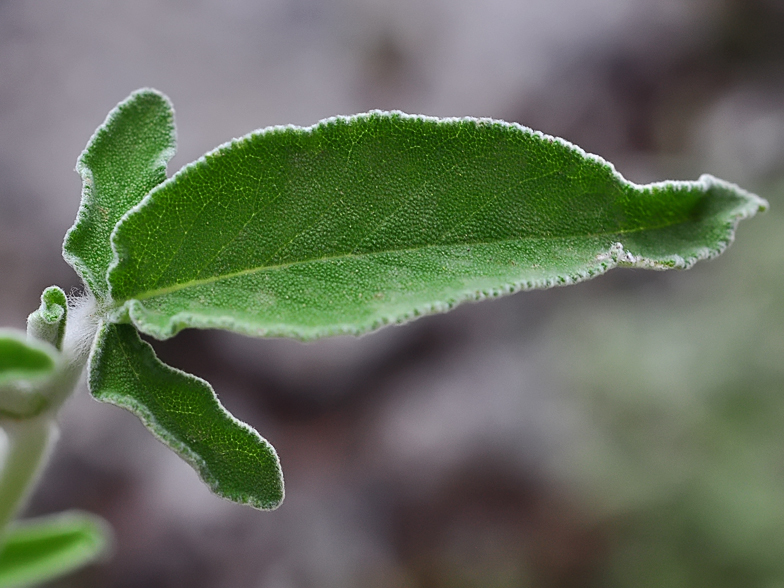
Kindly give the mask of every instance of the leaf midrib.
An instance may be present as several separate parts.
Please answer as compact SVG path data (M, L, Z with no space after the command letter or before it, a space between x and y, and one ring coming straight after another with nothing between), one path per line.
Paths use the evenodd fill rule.
M448 245L429 245L421 247L383 250L360 254L348 253L342 253L338 255L300 260L274 265L259 266L245 269L239 271L206 278L193 280L147 291L115 302L116 309L129 300L136 300L140 301L180 291L191 287L195 287L241 276L270 271L276 271L310 263L334 261L345 259L366 257L394 253L416 252L439 247L447 248L499 244L515 242L599 238L614 235L624 235L667 228L687 223L690 219L686 219L675 222L665 223L658 225L579 235L569 235L554 237L520 237L487 241L478 241L452 244Z

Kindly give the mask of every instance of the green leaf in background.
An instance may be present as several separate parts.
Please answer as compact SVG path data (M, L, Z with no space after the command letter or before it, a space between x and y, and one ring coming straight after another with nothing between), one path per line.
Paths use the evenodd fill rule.
M108 276L115 309L112 321L131 321L145 333L163 339L186 327L225 328L252 335L284 335L307 339L339 333L361 333L380 326L447 309L461 301L582 281L620 265L655 269L684 268L721 252L732 239L736 222L767 206L762 199L708 175L695 182L669 182L639 187L626 181L607 163L567 143L513 124L480 119L439 119L377 112L348 118L333 118L310 128L279 127L257 132L218 148L153 190L119 225L111 238L118 257Z
M44 291L41 297L41 306L28 317L28 333L38 339L52 344L56 349L61 350L66 324L68 306L66 296L63 290L56 286L51 286Z
M19 380L36 380L46 377L54 371L57 361L54 348L50 350L45 344L27 340L24 333L8 329L0 329L0 386L7 385Z
M143 89L134 93L114 109L92 137L77 163L77 170L83 178L82 202L75 223L66 236L63 249L64 257L74 268L96 297L103 299L107 296L106 271L113 257L109 237L120 218L135 205L154 187L166 178L166 164L175 153L176 141L172 106L166 97L152 89Z
M276 508L284 497L283 481L278 458L272 446L250 427L231 416L220 404L213 390L207 382L163 364L155 355L151 346L141 340L135 329L128 325L105 324L101 329L89 366L89 386L94 398L124 407L136 414L159 439L178 453L198 471L201 477L215 493L233 501L264 509Z
M111 545L111 535L108 525L99 517L73 511L54 516L28 520L13 525L3 534L0 549L0 588L18 588L36 585L69 573L104 556Z

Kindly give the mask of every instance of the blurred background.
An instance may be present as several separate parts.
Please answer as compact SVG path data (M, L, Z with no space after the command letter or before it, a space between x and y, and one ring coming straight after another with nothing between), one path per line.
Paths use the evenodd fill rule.
M81 149L112 107L139 86L152 86L170 95L177 111L179 150L170 172L233 137L273 124L312 124L324 117L381 108L439 116L488 116L512 121L565 138L613 162L630 180L695 179L704 171L741 184L771 200L771 212L740 225L737 243L724 255L684 273L619 270L577 286L486 301L358 338L336 338L306 345L288 340L251 340L225 333L188 331L155 346L163 360L208 379L230 411L256 427L278 450L286 476L287 498L272 514L234 505L212 496L187 465L155 440L129 412L93 401L83 389L63 410L61 442L27 513L31 516L76 507L105 516L116 529L116 552L110 560L51 585L56 587L463 588L784 587L784 211L784 1L772 0L144 0L131 2L0 0L0 324L22 328L45 286L80 287L60 255L61 240L79 208L80 179L73 169Z

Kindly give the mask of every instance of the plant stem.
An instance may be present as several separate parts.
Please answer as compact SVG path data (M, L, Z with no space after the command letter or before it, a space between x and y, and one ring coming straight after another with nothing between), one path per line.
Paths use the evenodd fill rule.
M24 505L30 492L45 464L57 435L57 427L51 414L46 413L37 417L20 420L5 418L0 423L8 438L8 446L3 469L0 475L0 533Z
M27 392L29 396L35 393L45 399L45 405L40 413L0 416L0 427L5 431L8 443L5 453L5 459L0 475L0 542L5 528L24 506L48 459L58 431L55 419L57 411L64 401L75 391L88 356L91 342L97 329L97 321L93 319L95 300L89 297L79 306L73 308L75 316L69 318L62 346L61 362L56 372L36 389ZM41 334L40 321L28 323L28 336L33 338Z

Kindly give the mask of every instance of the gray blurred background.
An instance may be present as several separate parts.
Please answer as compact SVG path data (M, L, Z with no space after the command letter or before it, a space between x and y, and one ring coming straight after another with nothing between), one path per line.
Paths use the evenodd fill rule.
M771 201L772 211L739 227L738 242L722 257L685 272L617 271L582 285L483 302L356 339L336 338L307 345L287 340L253 340L218 332L185 332L155 347L165 361L210 380L228 409L257 428L279 451L288 487L284 505L268 514L212 497L188 466L156 441L129 412L93 401L83 389L62 411L62 439L27 515L78 507L102 514L116 530L115 556L52 585L57 587L368 588L784 587L784 213L784 1L768 0L185 0L131 2L0 0L0 324L22 328L46 285L79 288L77 278L60 256L61 241L79 206L80 181L73 169L80 151L111 108L137 87L152 86L170 95L177 111L179 147L171 172L230 138L273 124L312 124L324 117L382 108L439 116L487 116L513 121L565 138L610 160L630 180L694 179L705 171L755 190Z

